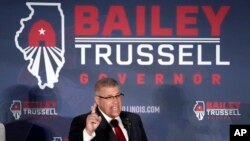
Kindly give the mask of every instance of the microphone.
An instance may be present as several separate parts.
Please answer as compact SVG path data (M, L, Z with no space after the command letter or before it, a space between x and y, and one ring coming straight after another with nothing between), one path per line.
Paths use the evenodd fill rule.
M123 121L123 126L124 124L125 129L127 129L127 131L129 139L130 139L130 132L131 128L130 130L131 126L131 122L129 118L125 118Z
M0 124L0 141L5 141L6 140L5 135L5 128L3 124L1 122Z

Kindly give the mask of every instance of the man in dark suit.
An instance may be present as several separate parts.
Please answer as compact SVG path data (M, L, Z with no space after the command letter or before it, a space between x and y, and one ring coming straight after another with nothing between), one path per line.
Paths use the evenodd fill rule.
M133 113L122 111L122 99L123 93L120 92L120 87L117 81L111 78L106 78L98 80L95 86L95 104L91 108L91 112L83 115L80 115L74 118L71 124L69 135L69 141L147 141L147 137L145 133L141 119L138 115Z

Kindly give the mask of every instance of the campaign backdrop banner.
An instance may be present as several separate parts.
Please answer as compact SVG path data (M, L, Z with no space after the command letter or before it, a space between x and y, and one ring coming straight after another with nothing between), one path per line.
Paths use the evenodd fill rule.
M120 83L123 96L123 110L140 114L148 139L154 141L230 141L230 125L244 125L250 124L250 88L249 84L250 60L249 52L250 38L250 2L246 0L209 0L204 1L188 0L90 0L55 0L41 1L5 0L0 2L0 45L1 49L0 54L0 120L5 126L7 140L14 141L36 140L51 141L67 141L71 121L73 117L90 111L90 107L94 104L94 83L102 77L112 77Z

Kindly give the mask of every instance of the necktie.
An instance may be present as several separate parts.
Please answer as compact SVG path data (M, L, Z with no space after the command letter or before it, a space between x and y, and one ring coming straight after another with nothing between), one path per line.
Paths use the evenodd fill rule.
M121 129L118 124L118 121L116 119L112 119L111 121L111 125L114 127L115 131L118 141L126 141L125 137Z

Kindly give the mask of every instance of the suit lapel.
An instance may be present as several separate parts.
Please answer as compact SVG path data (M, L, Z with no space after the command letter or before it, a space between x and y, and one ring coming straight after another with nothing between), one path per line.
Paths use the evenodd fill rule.
M108 134L108 141L117 141L116 137L110 125L101 113L97 107L96 112L100 117L101 115L102 120L98 128L99 128L100 132L102 135L103 136L107 136Z
M123 112L121 112L120 117L124 126L127 131L129 139L129 141L132 141L133 139L132 132L130 131L132 131L131 127L132 129L130 118L127 116L128 115Z

